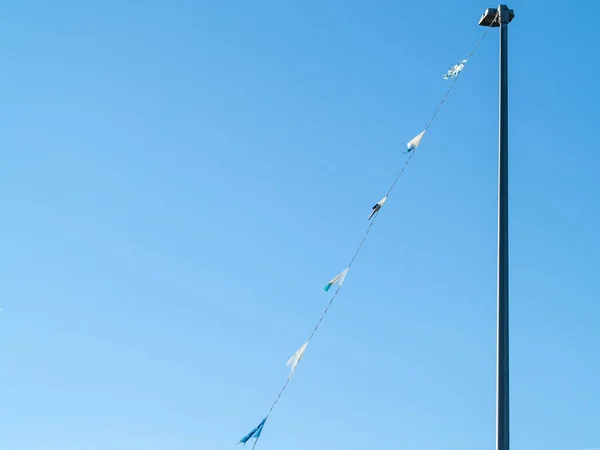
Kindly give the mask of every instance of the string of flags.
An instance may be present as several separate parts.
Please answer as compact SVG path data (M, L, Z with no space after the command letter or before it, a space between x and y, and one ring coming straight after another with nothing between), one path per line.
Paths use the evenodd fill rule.
M286 381L272 405L266 417L262 419L258 426L238 442L245 445L251 438L255 439L252 449L254 449L260 437L266 422L294 374L298 365L304 356L307 347L333 302L337 296L353 263L366 239L382 207L405 169L414 155L414 151L418 148L424 136L427 132L442 105L449 94L468 61L480 44L486 35L488 30L486 30L469 55L466 59L462 59L459 63L451 67L443 76L444 80L454 79L452 83L446 92L426 127L422 132L417 135L407 143L407 150L405 154L410 154L395 180L384 197L374 205L368 219L370 223L364 235L362 240L348 266L325 285L323 291L328 292L332 286L337 285L338 286L308 339L287 361L286 366L290 368L290 372Z

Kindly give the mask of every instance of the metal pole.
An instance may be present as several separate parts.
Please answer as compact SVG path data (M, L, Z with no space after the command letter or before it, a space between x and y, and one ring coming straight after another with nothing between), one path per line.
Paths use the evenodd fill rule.
M498 8L500 27L499 122L499 165L498 188L498 259L497 288L497 375L496 450L509 450L509 285L509 259L508 236L508 24L511 20L508 7L500 4Z

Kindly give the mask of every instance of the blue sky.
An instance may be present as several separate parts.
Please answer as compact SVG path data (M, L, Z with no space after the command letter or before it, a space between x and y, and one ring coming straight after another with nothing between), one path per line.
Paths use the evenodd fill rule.
M482 33L476 22L490 4L478 2L306 1L302 2L92 1L6 2L0 20L2 51L0 132L0 234L0 448L10 450L228 450L263 418L288 373L285 362L307 337L329 299L321 287L346 266L364 232L371 206L383 196L405 160L405 143L423 129L448 85L440 75L468 54ZM494 29L474 55L385 206L341 292L266 427L257 449L493 449L494 445L498 33ZM598 254L600 250L598 184L597 38L588 16L592 1L573 6L553 1L514 1L516 17L510 29L510 179L512 447L517 449L574 450L600 446L600 352Z

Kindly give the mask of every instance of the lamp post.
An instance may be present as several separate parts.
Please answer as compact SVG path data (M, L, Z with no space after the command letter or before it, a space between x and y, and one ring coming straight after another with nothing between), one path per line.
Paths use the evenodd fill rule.
M508 263L509 259L508 244L508 25L514 17L514 12L505 5L499 5L497 9L487 9L479 21L479 25L483 26L500 27L500 39L499 124L499 164L498 187L498 250L497 273L497 368L496 391L496 450L509 450L510 433L509 412L509 302Z

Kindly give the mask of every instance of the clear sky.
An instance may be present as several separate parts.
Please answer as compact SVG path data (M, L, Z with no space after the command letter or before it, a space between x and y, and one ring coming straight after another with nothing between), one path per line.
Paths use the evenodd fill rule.
M306 339L330 297L321 288L348 263L365 230L371 206L383 196L405 160L406 142L423 129L449 84L440 75L468 54L483 32L476 22L489 3L477 1L198 1L4 1L0 18L1 79L0 138L0 449L5 450L227 450L262 420L288 373L285 362ZM492 30L475 53L381 213L340 294L264 430L256 450L493 449L495 432L495 346L498 32ZM600 446L600 326L598 128L598 38L591 17L595 2L513 1L516 17L510 27L511 427L513 449L576 450Z

